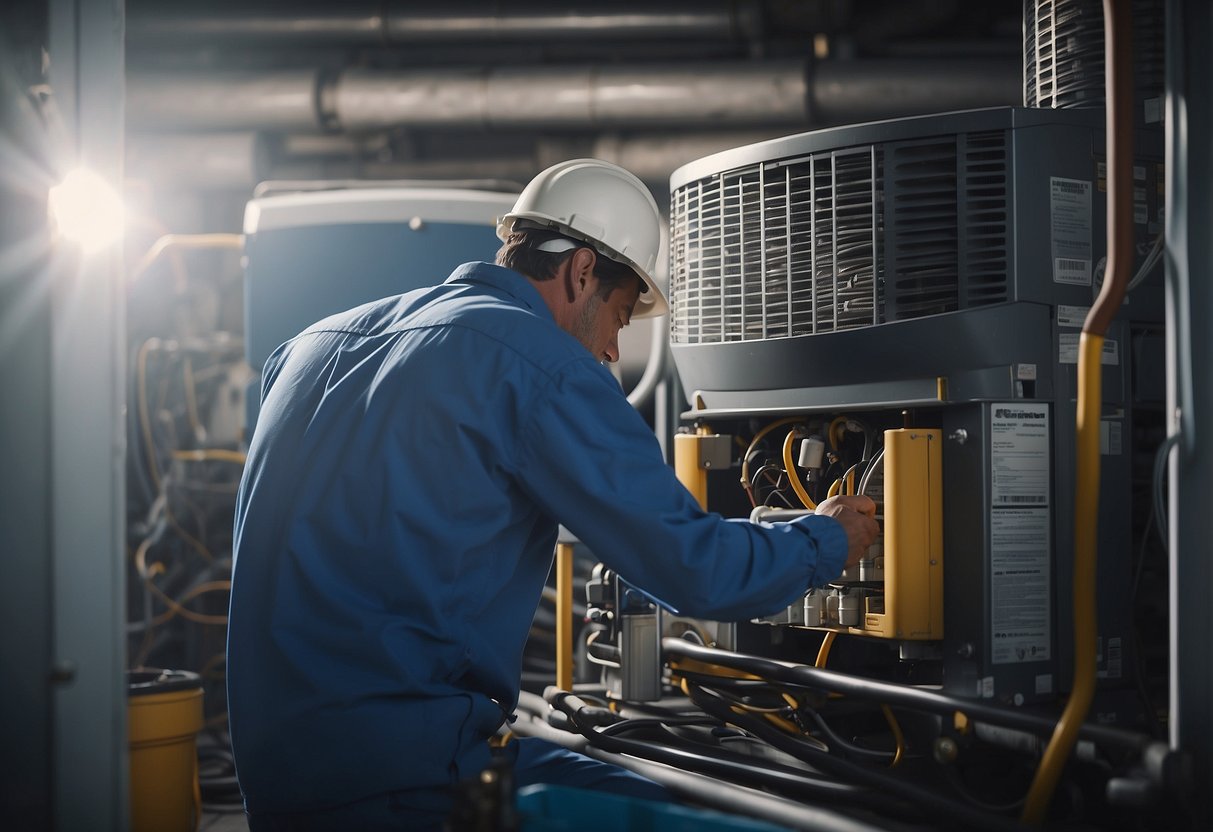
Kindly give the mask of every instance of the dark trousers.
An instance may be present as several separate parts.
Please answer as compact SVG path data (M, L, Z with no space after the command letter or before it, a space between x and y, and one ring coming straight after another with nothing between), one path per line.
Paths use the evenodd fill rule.
M373 832L392 830L441 830L455 807L453 793L444 789L403 789L369 797L335 807L298 813L249 813L248 819L251 832L346 832L350 830ZM670 802L673 798L663 786L618 766L598 761L538 738L516 738L498 752L513 763L515 781L518 788L534 784L548 784L590 789L631 797Z

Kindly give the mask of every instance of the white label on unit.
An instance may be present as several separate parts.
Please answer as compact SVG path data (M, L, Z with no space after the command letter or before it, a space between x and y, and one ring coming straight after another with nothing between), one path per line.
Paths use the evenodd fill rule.
M1051 248L1054 282L1089 286L1092 282L1092 190L1090 181L1050 177Z
M1051 628L1050 605L1050 558L1049 509L996 509L991 512L991 657L994 664L1008 664L1049 660Z
M1039 695L1051 694L1053 690L1053 685L1052 674L1038 674L1035 678L1035 692Z
M1078 364L1080 333L1059 333L1058 360L1060 364ZM1108 339L1103 342L1101 361L1102 365L1119 365L1119 350L1118 341L1114 339Z
M993 698L995 693L995 681L993 676L988 676L978 680L978 695L982 698Z
M1048 403L1021 402L991 405L991 498L993 507L1048 506L1050 494L1049 483L1049 407Z
M1067 305L1057 305L1056 310L1058 327L1080 328L1084 325L1090 306Z
M1015 379L1022 381L1033 381L1037 379L1037 366L1033 363L1019 363L1015 365Z
M1100 420L1100 455L1118 455L1122 453L1122 423L1118 420Z

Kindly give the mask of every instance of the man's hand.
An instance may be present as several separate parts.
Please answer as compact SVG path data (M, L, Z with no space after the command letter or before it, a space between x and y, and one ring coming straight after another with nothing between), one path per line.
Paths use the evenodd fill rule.
M854 567L866 553L870 545L875 542L880 533L880 528L875 519L875 504L869 497L861 495L842 495L829 498L818 505L814 513L832 517L841 523L847 535L848 549L846 568Z

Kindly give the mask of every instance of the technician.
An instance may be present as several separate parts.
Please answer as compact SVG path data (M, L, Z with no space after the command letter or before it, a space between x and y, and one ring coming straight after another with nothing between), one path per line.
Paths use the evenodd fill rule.
M788 523L756 524L704 512L664 462L653 433L603 363L619 360L618 332L633 319L665 314L668 305L653 278L661 219L651 194L635 176L607 162L582 158L555 165L536 176L498 226L498 264L464 263L443 284L368 304L325 319L277 349L264 366L261 408L237 502L227 665L231 738L251 829L437 829L452 810L452 786L476 775L491 762L488 741L516 706L524 644L550 568L559 523L563 523L606 565L688 616L730 621L772 614L855 563L877 534L873 503L865 496L826 500L815 514ZM525 739L507 744L519 784L550 782L648 797L665 796L658 784L537 739Z

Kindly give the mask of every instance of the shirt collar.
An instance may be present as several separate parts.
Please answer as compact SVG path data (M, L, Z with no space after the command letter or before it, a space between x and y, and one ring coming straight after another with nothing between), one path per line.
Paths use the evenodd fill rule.
M528 278L517 272L500 266L483 262L469 262L461 265L454 270L444 283L448 284L460 282L465 283L478 283L492 287L508 294L532 310L550 319L554 320L551 310Z

